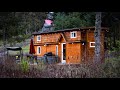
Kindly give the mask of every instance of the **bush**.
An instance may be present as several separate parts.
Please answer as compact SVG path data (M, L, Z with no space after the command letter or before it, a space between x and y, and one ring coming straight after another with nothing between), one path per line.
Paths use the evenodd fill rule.
M120 77L120 57L118 58L110 58L105 60L104 66L103 70L104 68L104 72L105 72L107 77Z
M22 59L20 63L21 68L23 72L28 72L29 68L29 64L28 61L27 61L23 59Z

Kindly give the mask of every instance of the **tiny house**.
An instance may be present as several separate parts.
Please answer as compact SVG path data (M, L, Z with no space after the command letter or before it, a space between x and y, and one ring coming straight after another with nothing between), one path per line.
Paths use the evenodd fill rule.
M46 32L34 32L33 34L34 38L34 42L35 54L37 57L42 57L45 53L50 52L54 53L53 54L58 56L59 58L60 63L64 63L68 64L70 63L74 64L79 63L90 60L93 60L94 57L95 45L94 33L95 27L85 27L83 28L74 28L61 30ZM109 28L102 27L101 34L101 53L102 51L101 57L104 57L104 41L105 33L108 29Z

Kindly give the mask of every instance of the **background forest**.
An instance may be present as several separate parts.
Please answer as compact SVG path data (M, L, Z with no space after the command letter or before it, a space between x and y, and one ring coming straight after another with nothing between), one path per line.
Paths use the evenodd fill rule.
M42 28L44 21L46 18L46 13L48 12L0 12L0 46L5 45L8 43L15 44L15 43L23 41L31 36L32 33L36 31L40 31ZM55 12L54 19L55 29L53 30L58 30L62 29L71 28L85 27L90 26L95 26L95 12ZM107 27L109 27L109 31L106 35L107 47L109 50L119 50L120 44L120 29L120 13L118 12L102 12L102 26Z

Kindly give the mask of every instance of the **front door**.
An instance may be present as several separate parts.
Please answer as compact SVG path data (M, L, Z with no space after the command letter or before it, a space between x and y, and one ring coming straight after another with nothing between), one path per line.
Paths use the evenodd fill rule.
M66 61L66 43L62 43L61 46L62 46L62 50L60 51L62 51L61 62L62 63L64 63L65 65Z

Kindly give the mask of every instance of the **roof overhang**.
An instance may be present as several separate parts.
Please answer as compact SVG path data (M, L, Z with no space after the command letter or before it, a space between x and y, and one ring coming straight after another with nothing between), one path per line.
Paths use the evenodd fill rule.
M45 34L58 33L72 31L77 31L90 30L95 30L95 26L91 27L85 27L77 28L73 28L69 29L59 30L48 32L34 32L33 35L41 35ZM106 27L101 27L102 30L108 31L110 29Z
M15 51L22 50L22 48L20 47L8 47L5 49Z
M42 46L51 45L57 45L59 43L55 42L45 42L43 43L38 43L34 44L34 46L38 46L38 45Z

